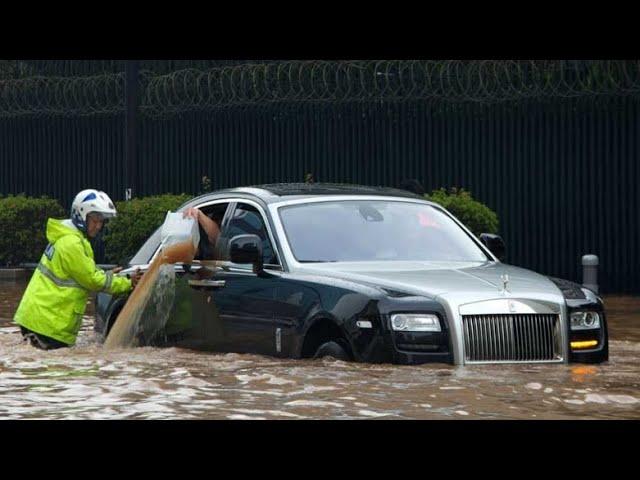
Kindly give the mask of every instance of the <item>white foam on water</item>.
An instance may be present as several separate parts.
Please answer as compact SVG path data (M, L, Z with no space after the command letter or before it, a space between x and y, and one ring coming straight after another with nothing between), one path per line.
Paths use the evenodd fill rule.
M312 393L324 391L332 391L337 390L337 387L325 386L317 386L311 385L309 386L305 386L302 390L298 390L287 393L287 395L291 396L296 395Z
M118 371L122 370L123 366L123 365L115 363L113 363L99 368L100 371L111 372Z
M52 392L56 390L55 387L51 386L38 386L28 389L33 392L37 392L46 393Z
M47 364L42 362L36 361L32 362L21 362L14 365L15 369L22 370L46 369L49 368Z
M55 393L59 396L89 398L103 393L102 389L98 387L94 387L82 385L74 385L69 387L62 391Z
M280 385L290 384L294 384L297 382L290 380L289 380L282 378L276 377L272 375L270 379L266 382L269 384Z
M156 381L143 379L141 380L134 380L128 379L111 385L115 386L122 387L123 392L148 393L158 393L162 394L167 392L167 388L162 388Z
M253 417L241 414L235 414L231 415L228 415L227 418L231 420L266 420L266 417Z
M246 375L240 374L235 376L241 383L246 384L250 382L257 381L266 381L266 383L271 384L278 385L293 384L297 383L295 381L289 380L282 378L277 377L271 374L264 374Z
M200 379L196 377L191 377L180 381L179 384L184 385L195 387L209 387L212 385L208 382Z
M32 379L24 378L16 378L12 379L8 378L0 381L0 386L5 386L9 387L18 386L47 386L51 384L45 380Z
M639 402L640 400L639 400L634 397L627 395L607 395L608 400L615 403L624 404L634 404Z
M465 387L455 386L445 386L443 387L439 387L440 390L460 390L465 389Z
M141 418L148 420L162 420L175 418L178 416L174 413L161 413L154 412L150 413L141 414ZM181 418L193 418L193 415L180 415Z
M533 382L525 385L525 389L526 388L534 390L540 390L542 387L543 386L539 383Z
M285 405L294 406L298 406L321 407L334 407L343 408L344 406L343 404L335 402L324 401L310 400L293 400L295 401L286 402Z
M420 407L427 408L432 408L432 405L430 404L419 404Z
M339 399L348 400L358 400L354 397L346 396L341 396L343 397L338 397Z
M269 395L278 397L283 396L286 394L281 391L275 390L239 390L245 393L255 394L260 395ZM226 389L230 391L235 389Z
M270 415L282 417L295 418L304 418L301 416L293 413L276 410L271 410L249 409L242 409L234 408L233 411L243 414L253 414Z
M93 405L102 407L103 406L119 405L123 402L123 398L121 396L111 393L103 393L92 397L89 401L88 399L86 403Z
M354 402L354 405L358 407L368 407L368 404L360 402Z
M56 393L51 393L50 395L30 394L25 395L25 400L29 400L29 403L38 405L55 404L65 404L69 403L69 399L62 396L60 396Z
M604 404L608 403L606 398L601 395L597 394L587 394L585 397L585 402L589 403L593 403Z
M358 414L369 417L380 417L392 415L391 413L378 412L367 410L360 410L359 409Z
M568 399L563 401L566 403L578 405L584 405L585 403L585 401L577 399Z
M122 414L114 409L109 407L105 408L88 412L87 419L94 419L98 420L105 419L113 419L118 418L118 416Z
M549 393L553 392L553 388L548 387L544 389L544 393Z
M219 405L227 403L226 401L219 399L205 399L203 400L198 400L193 403L196 404L215 405Z
M191 388L180 386L180 387L174 390L169 391L169 392L172 396L175 395L180 395L190 397L199 395L199 391L192 388ZM163 393L165 393L168 391L164 388Z
M152 414L159 413L168 413L173 414L175 413L173 409L162 404L157 402L146 400L147 401L131 402L127 407L127 413L148 413Z
M462 416L468 416L469 414L469 413L463 410L457 410L453 413L455 413Z
M235 375L236 379L238 379L242 384L246 384L250 382L255 381L264 380L268 378L268 375L247 375L242 374L238 375Z
M53 371L43 372L39 374L39 376L47 378L66 377L71 376L70 371L64 371L56 370L58 371Z

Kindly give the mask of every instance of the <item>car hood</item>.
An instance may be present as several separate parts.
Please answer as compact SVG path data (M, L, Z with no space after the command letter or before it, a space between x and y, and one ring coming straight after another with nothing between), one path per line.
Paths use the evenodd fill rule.
M548 278L532 271L498 262L339 262L305 265L299 272L338 278L422 296L435 297L451 294L465 294L485 298L493 298L505 294L503 277L508 275L508 280L506 294L517 297L559 296L561 292Z

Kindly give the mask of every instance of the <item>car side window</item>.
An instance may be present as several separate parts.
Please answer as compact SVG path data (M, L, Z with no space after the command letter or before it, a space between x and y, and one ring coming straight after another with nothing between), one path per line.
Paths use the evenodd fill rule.
M138 251L134 257L129 261L129 265L140 265L150 263L156 255L160 246L162 225L160 225ZM190 205L198 208L206 215L214 221L220 227L230 202L223 202L217 201L216 203L204 206L200 205ZM204 230L200 225L200 242L198 246L198 251L195 258L198 260L215 260L214 253L214 246L209 244ZM183 208L176 211L183 211Z
M202 225L199 224L200 242L198 246L198 251L195 258L198 260L215 260L215 246L210 243L206 233ZM221 228L225 213L230 203L231 202L222 202L205 206L199 208L204 214L216 223L219 228Z
M270 240L264 223L264 219L258 209L251 205L243 203L238 203L232 217L229 221L222 234L222 237L227 244L235 235L250 234L257 235L262 240L263 256L263 262L266 266L267 264L278 265L278 260ZM227 247L222 254L225 260L229 260L229 253Z

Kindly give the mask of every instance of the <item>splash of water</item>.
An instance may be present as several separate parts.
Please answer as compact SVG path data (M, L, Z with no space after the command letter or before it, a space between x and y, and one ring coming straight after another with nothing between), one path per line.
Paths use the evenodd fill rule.
M170 317L175 297L175 271L172 264L179 262L190 263L195 255L195 247L191 241L162 246L161 251L152 262L118 316L104 344L105 348L119 348L134 347L152 343L162 331Z

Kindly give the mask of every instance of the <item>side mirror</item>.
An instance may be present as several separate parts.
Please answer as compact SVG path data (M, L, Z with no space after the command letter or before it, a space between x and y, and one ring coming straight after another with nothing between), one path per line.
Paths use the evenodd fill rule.
M252 264L254 273L260 275L263 270L263 258L262 241L259 236L251 234L235 235L230 241L229 246L230 258L231 262L241 264Z
M504 260L506 253L506 248L505 244L503 240L500 236L486 233L482 233L480 236L480 239L485 245L500 261Z

